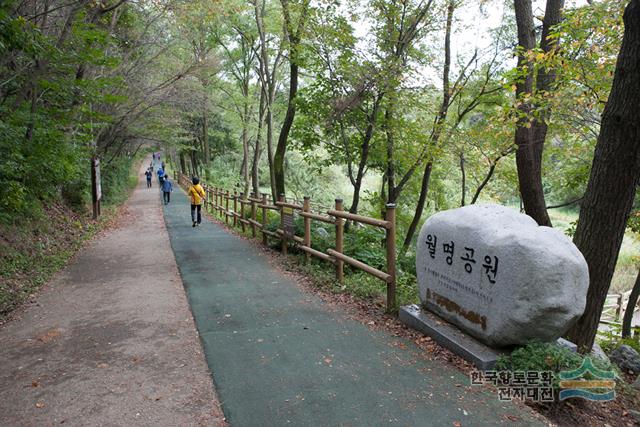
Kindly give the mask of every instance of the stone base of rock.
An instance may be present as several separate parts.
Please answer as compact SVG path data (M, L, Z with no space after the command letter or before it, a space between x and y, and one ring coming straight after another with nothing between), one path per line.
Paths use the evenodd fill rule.
M402 306L399 312L399 319L408 326L421 332L430 337L439 344L468 361L474 364L479 370L488 370L493 369L498 358L508 352L491 348L482 343L436 315L425 310L413 303L412 305Z
M472 363L480 370L489 370L493 369L498 358L502 355L506 355L510 353L509 349L497 349L487 346L461 330L447 321L415 304L400 307L399 319L408 326L421 332L430 337L439 344L466 360ZM577 352L577 346L573 343L560 337L556 343L560 346L568 349L573 352Z

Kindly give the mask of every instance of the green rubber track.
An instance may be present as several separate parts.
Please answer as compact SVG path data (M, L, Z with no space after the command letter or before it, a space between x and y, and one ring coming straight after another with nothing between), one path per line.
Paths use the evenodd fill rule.
M541 425L528 410L507 402L500 402L496 394L469 385L469 379L454 368L443 363L424 359L414 343L387 333L373 331L324 304L319 298L302 290L270 265L264 255L249 243L236 237L205 218L201 227L192 228L188 200L182 191L177 188L164 212L172 246L225 416L231 426L293 425L298 426L369 426L386 425L419 426L486 425L514 424L514 416L518 425Z

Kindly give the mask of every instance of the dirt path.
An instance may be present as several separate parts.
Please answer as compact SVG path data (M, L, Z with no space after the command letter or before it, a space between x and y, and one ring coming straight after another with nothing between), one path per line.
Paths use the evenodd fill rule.
M170 245L162 214L161 203L156 179L152 189L147 189L142 174L138 186L127 204L128 213L120 226L95 240L39 294L36 302L25 309L21 317L0 327L0 426L30 425L221 425L223 419Z

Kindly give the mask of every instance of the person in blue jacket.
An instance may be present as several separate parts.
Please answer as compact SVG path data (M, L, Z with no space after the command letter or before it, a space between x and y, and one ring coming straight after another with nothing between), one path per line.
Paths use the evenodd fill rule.
M157 172L158 180L161 187L164 175L164 170L160 168L159 168Z
M166 204L170 203L170 195L172 191L172 183L169 178L168 174L164 176L164 179L162 183L162 187L164 204L166 205Z

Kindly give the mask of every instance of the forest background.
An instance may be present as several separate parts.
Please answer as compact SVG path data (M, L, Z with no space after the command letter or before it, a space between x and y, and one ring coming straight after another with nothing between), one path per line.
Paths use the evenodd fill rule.
M523 210L541 224L563 229L586 255L593 276L585 332L573 331L573 339L585 348L591 346L606 293L632 290L638 274L638 216L632 195L628 207L600 206L623 231L610 229L611 243L588 255L598 244L588 214L588 184L604 174L593 172L594 150L602 131L624 33L623 12L637 2L606 0L581 3L515 1L415 0L328 1L322 0L90 0L9 0L0 7L0 220L3 226L3 278L0 301L5 312L31 292L16 279L29 267L28 254L16 252L14 229L31 225L61 204L82 212L90 198L90 158L101 158L105 200L121 198L134 158L151 146L167 152L173 168L226 189L299 199L309 195L316 206L329 208L340 197L350 212L383 218L386 203L397 204L400 302L415 300L415 239L423 221L435 212L475 203L497 203ZM345 246L350 255L378 268L385 265L381 237L376 231L351 227ZM368 296L383 293L383 285L354 272L344 289ZM315 245L330 247L332 230L314 231ZM602 277L595 273L597 264L608 265ZM637 177L638 170L620 165L623 170Z

